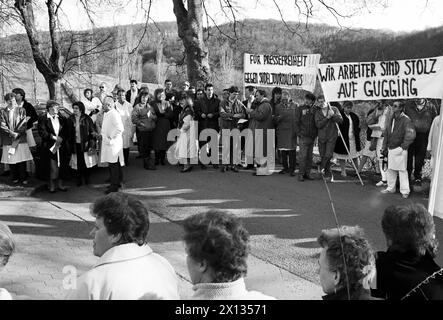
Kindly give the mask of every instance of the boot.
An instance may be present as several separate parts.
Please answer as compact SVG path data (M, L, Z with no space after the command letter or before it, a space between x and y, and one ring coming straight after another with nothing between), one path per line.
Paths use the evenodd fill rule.
M279 174L284 174L289 172L288 167L288 152L286 151L281 151L280 155L281 155L280 159L283 166L283 170L280 171Z
M143 158L143 167L145 170L149 170L149 158Z
M156 160L155 153L154 151L151 151L150 156L148 160L148 170L156 170L155 163L155 158Z
M295 176L296 160L296 152L295 150L291 150L290 152L289 150L289 171L291 175L291 176Z

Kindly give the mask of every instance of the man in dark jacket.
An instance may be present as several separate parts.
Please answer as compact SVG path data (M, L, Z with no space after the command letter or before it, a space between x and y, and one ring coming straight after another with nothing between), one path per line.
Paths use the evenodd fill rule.
M400 176L400 191L404 199L408 198L410 191L407 169L407 165L408 149L414 140L416 135L414 126L410 119L404 112L404 102L400 101L395 101L393 105L393 115L387 120L384 138L382 155L383 154L388 156L387 185L387 189L380 191L383 193L396 193L397 174Z
M127 102L129 102L133 107L135 104L136 98L137 98L139 94L138 83L136 80L131 80L130 83L130 90L127 91L125 97Z
M319 105L315 113L315 122L318 129L318 143L321 160L321 169L327 178L331 178L330 161L332 158L338 134L337 124L341 124L343 120L339 110L335 106L331 106L324 101L324 96L319 96L318 101Z
M255 95L256 105L256 109L245 109L250 118L249 129L252 130L253 155L258 167L256 173L258 176L260 171L259 167L265 167L267 170L263 174L267 175L272 173L268 170L271 164L267 160L271 159L274 160L275 150L275 132L274 134L274 138L271 145L268 145L268 134L272 133L267 131L273 130L273 122L272 107L270 102L266 97L266 92L263 90L257 90ZM256 138L257 134L260 134L260 130L262 135L261 139Z
M309 180L313 180L310 174L312 166L314 141L317 136L317 129L315 121L315 113L316 109L315 104L316 98L311 92L305 95L305 101L303 105L296 109L295 116L295 130L298 137L300 151L299 170L299 181Z
M408 160L407 165L408 177L411 178L412 171L414 171L414 185L421 186L421 180L422 170L426 154L426 148L428 144L428 139L429 133L433 120L437 115L437 111L434 106L428 105L426 103L426 99L420 99L417 105L414 103L405 107L404 113L409 117L413 124L416 132L416 137L414 141L410 146L408 150Z
M194 108L195 118L198 121L199 137L201 132L206 129L212 129L218 132L219 130L219 118L220 114L219 110L220 106L220 100L214 96L214 88L212 84L208 83L205 87L205 94L203 98L196 101ZM208 141L199 141L200 150L202 150L202 147L208 143ZM206 169L206 165L202 163L201 166L202 169ZM210 149L207 157L210 157L211 151ZM218 168L218 165L214 163L214 168Z

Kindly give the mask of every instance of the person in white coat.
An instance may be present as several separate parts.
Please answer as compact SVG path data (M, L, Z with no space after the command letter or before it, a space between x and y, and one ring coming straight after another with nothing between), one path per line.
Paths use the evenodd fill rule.
M13 238L13 235L11 231L8 226L0 222L0 270L4 268L8 262L10 257L15 251L15 242ZM6 289L0 288L0 300L12 300L12 296L10 294Z
M430 158L431 175L431 179L432 179L435 168L436 159L438 150L438 146L439 140L438 136L440 131L440 115L439 115L433 120L429 134L427 149L427 158Z
M125 166L129 166L129 158L130 148L132 144L132 138L135 131L135 127L132 122L131 116L133 109L132 105L126 101L126 94L124 90L120 88L117 93L116 109L120 115L124 126L123 137L123 150Z
M93 244L93 252L99 259L93 268L78 278L75 289L68 293L67 299L72 300L128 300L151 299L162 299L166 300L179 299L177 276L173 268L165 258L153 252L147 243L149 224L148 210L139 200L132 196L119 193L113 193L96 200L91 209L92 214L95 218L95 226L91 233L94 237Z
M121 186L123 178L122 166L124 166L123 145L123 138L124 126L120 114L115 108L115 103L112 97L105 97L103 104L103 112L104 110L103 122L101 132L101 162L105 162L108 163L110 171L110 185L104 194L108 194L112 192L117 192Z

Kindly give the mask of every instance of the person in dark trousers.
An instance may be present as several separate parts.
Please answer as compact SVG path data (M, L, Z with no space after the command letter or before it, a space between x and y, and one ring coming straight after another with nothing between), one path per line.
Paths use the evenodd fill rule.
M205 87L205 94L203 98L196 101L194 108L195 118L198 122L199 136L202 131L206 129L212 129L219 132L220 102L218 98L214 96L214 88L212 84L208 83ZM207 141L199 141L199 149L202 150L203 146L209 142ZM201 168L206 170L206 165L201 162ZM218 168L218 161L213 164L214 168ZM207 156L210 157L212 150L207 151ZM216 152L218 155L218 150Z
M156 126L153 132L153 147L156 153L155 160L155 166L160 164L164 166L166 163L166 152L168 148L168 144L167 137L170 130L171 129L170 120L173 116L173 111L168 101L165 100L166 96L165 97L164 89L159 88L154 91L154 100L150 104L154 111L157 117Z
M409 180L413 171L414 176L414 186L422 186L422 170L424 163L428 141L429 132L433 121L437 114L435 107L427 104L426 99L420 99L417 104L407 105L404 112L411 120L415 128L416 134L414 142L409 146L408 153L407 169Z
M332 159L335 146L338 136L337 124L342 124L343 119L337 107L327 104L324 99L324 96L319 96L317 109L315 113L315 120L318 131L318 143L321 160L321 169L327 179L331 179L332 175L330 168L331 164L330 160Z
M412 204L391 206L386 209L382 218L381 224L388 248L384 251L376 252L376 280L372 285L372 296L394 301L410 301L443 300L443 269L435 262L438 246L438 242L436 238L433 218L422 204Z
M255 93L257 89L256 87L252 86L246 86L245 89L245 96L246 100L242 102L246 109L254 110L256 106L255 101ZM238 126L240 131L241 131L245 129L248 129L249 125L250 118L245 109L246 117L247 121ZM250 160L246 159L247 164L246 169L251 170L255 169L254 168L254 159ZM241 150L244 155L245 153L245 159L246 157L246 153L245 146L246 148L246 143L245 139L242 139L241 144Z
M312 166L313 156L313 149L315 140L317 136L318 130L316 126L315 119L316 105L315 107L316 97L311 93L305 94L304 104L296 109L295 120L295 129L298 137L299 149L299 175L298 177L299 181L309 180L313 180L310 174Z
M89 158L89 154L96 150L96 133L94 124L92 120L85 112L85 105L81 102L75 102L72 107L74 112L70 117L68 122L69 136L68 134L70 150L76 158L76 168L72 168L77 171L77 186L81 186L84 182L87 186L89 183L89 169L92 165L92 163L87 164L86 158Z
M298 107L295 103L291 102L289 91L284 90L282 94L282 99L280 103L275 106L274 124L276 128L276 134L277 148L281 153L281 161L284 169L278 173L281 174L290 173L291 176L295 176L296 158L297 136L295 128L295 114Z

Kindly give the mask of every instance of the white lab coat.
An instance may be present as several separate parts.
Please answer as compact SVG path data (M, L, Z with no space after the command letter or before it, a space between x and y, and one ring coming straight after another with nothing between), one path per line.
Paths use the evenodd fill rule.
M123 145L123 139L122 137L124 129L124 126L122 121L120 115L117 110L114 108L104 114L102 127L101 134L102 138L101 147L100 162L115 163L119 160L121 165L124 166Z
M116 108L120 115L121 116L124 127L123 138L123 148L130 148L132 144L132 138L134 134L135 130L134 126L131 119L131 116L133 109L132 105L126 101L125 100L123 104L120 104L117 100L116 104Z
M156 299L175 300L179 299L177 277L173 268L165 258L153 252L149 245L139 246L134 243L130 243L117 246L110 249L102 256L92 270L88 271L79 278L77 282L77 288L71 292L66 298L70 300L123 300Z

